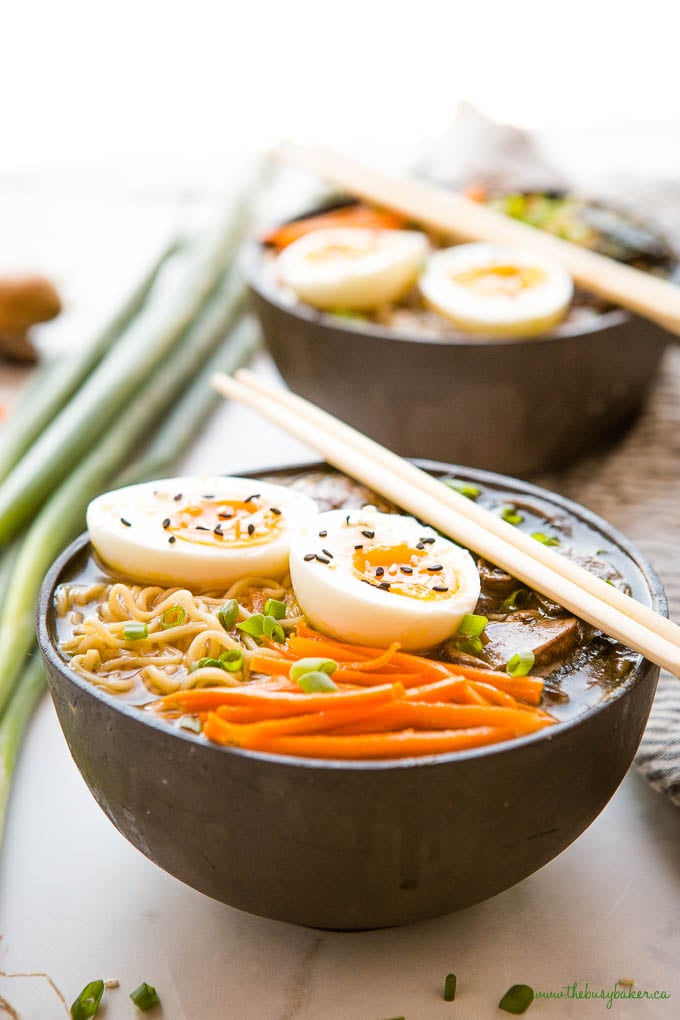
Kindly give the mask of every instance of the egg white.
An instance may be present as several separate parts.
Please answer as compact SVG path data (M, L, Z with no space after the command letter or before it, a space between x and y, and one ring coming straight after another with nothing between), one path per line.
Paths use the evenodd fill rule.
M573 286L570 276L558 263L542 254L509 246L480 243L464 244L441 250L431 255L419 282L419 288L428 305L463 329L493 336L528 336L546 332L558 323L565 315L573 295ZM470 270L491 269L495 266L506 266L539 271L543 279L515 294L487 293L455 280L460 274Z
M309 622L323 632L348 642L381 647L398 640L405 650L428 650L454 634L465 614L474 611L480 591L480 579L475 563L470 554L411 517L380 512L371 508L356 511L336 510L323 513L299 531L291 544L290 557L291 580L298 603ZM430 540L424 547L422 562L441 565L442 571L427 576L428 583L435 584L446 578L448 592L422 598L381 589L374 583L365 583L353 560L354 554L403 545L413 548L424 538ZM386 575L385 583L404 581L405 574Z
M287 246L277 258L276 272L280 282L292 289L301 301L321 309L345 308L359 310L367 310L398 299L415 283L429 250L429 241L423 233L416 231L358 228L327 228L311 232Z
M209 476L171 478L128 486L102 494L91 502L87 511L87 526L94 549L103 563L113 571L140 582L187 586L196 589L227 586L246 574L278 578L287 573L289 548L292 531L315 517L319 509L315 501L286 487L251 479L233 477ZM182 516L183 508L201 503L206 495L218 500L245 501L256 494L260 497L250 503L254 508L255 531L239 543L228 538L217 540L213 535L190 527L186 532L164 527L164 522ZM273 506L280 514L268 510Z

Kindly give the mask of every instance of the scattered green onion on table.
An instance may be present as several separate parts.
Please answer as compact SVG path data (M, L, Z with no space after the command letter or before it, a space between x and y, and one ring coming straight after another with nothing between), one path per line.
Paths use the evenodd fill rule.
M186 450L221 399L207 383L216 370L231 373L251 359L260 341L255 321L243 316L244 288L229 263L248 222L243 206L219 241L211 240L210 254L219 254L218 269L202 248L197 263L184 273L187 290L175 308L176 320L165 314L156 329L153 308L155 285L149 286L144 314L116 341L62 412L52 405L55 418L46 431L54 434L47 445L38 440L7 478L10 488L0 485L0 544L32 519L24 534L0 553L0 573L4 578L0 591L8 596L0 601L0 655L4 664L0 684L0 834L14 764L21 738L44 685L41 660L29 654L33 645L35 604L44 574L59 551L83 529L86 504L106 486L150 479L170 468ZM101 398L113 399L115 414L97 429L97 440L82 418L98 390ZM144 337L139 331L140 320L146 320L155 357L139 356ZM162 424L130 468L123 467L160 420ZM41 466L49 449L56 460L36 482L29 472ZM106 394L106 372L115 370L115 399ZM80 430L76 453L58 454L73 441L74 431ZM37 492L42 506L36 515L34 502ZM136 337L134 357L129 335ZM200 291L189 295L192 282ZM230 662L225 666L232 671L237 664ZM31 456L39 445L42 453ZM66 479L55 488L56 479Z

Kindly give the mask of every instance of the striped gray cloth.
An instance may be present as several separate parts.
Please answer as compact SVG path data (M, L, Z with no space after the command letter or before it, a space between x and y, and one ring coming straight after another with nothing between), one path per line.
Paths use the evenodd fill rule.
M667 592L671 618L680 623L680 346L673 346L666 352L660 376L644 410L629 432L609 449L585 458L563 472L542 476L535 481L581 503L608 520L641 549L659 575ZM497 186L524 187L535 185L566 184L559 171L542 159L540 139L515 128L494 123L464 104L451 131L436 144L427 158L419 160L421 169L439 180L457 181L484 180ZM661 678L647 729L635 765L652 786L680 806L680 681L666 673ZM680 239L680 184L675 180L642 180L611 177L590 180L588 171L586 146L577 184L580 193L612 200L657 223L670 238Z

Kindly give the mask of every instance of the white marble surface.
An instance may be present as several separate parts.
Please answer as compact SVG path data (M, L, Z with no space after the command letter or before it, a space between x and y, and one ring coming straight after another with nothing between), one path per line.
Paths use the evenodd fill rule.
M124 1020L137 1014L126 995L144 979L157 987L164 1007L155 1014L173 1020L383 1020L394 1017L427 1020L455 1016L473 1019L505 1015L496 1009L500 996L512 983L523 982L548 992L573 983L610 990L619 978L633 978L638 988L670 992L670 1000L616 1002L610 1011L601 1000L536 1001L528 1015L542 1017L672 1018L680 1013L680 813L631 774L600 817L573 846L531 878L498 897L457 914L399 929L355 934L318 932L250 916L210 900L160 871L124 840L94 803L69 754L47 697L38 710L20 761L9 814L6 845L0 869L0 968L6 972L47 972L71 1002L86 982L98 977L119 979L121 988L108 992L105 1019ZM186 463L187 469L217 468L231 472L307 456L308 450L236 408L224 406ZM56 1020L67 1013L43 978L0 978L0 992L20 1010L23 1020ZM443 979L452 970L459 978L455 1005L442 1000ZM263 357L258 370L272 371ZM237 439L248 435L247 449Z

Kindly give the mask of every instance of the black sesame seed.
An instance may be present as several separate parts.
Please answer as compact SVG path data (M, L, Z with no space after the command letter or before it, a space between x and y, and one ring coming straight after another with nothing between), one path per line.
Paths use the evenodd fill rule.
M438 592L446 592L449 590L448 587L442 586L433 586L431 591Z
M439 564L434 564L436 565L430 565L425 568L430 572L438 572L443 570L443 565Z
M363 536L369 539L373 539L375 535L375 532L371 530L362 530L362 532L361 532Z
M317 553L316 558L317 561L326 565L330 562L327 558L320 556Z
M364 548L363 544L357 544L359 545L355 545L354 548L356 550L361 550Z
M173 497L174 501L180 501L182 498L182 493L178 493Z
M163 528L166 529L170 526L171 521L170 518L165 518L162 523Z
M409 566L402 566L400 569L402 573L410 575L413 573L413 568Z
M373 588L373 585L371 581L365 578L361 578L362 583L365 583L371 585Z
M211 530L206 526L198 525L196 526L196 530L207 531Z
M333 553L328 550L324 548L322 548L322 553L323 551L324 555L331 559L333 559Z
M347 515L345 519L346 526L350 524L350 516L352 515Z
M221 525L217 525L213 530L214 534L221 537L223 533L221 529Z
M204 494L203 493L202 498L207 499L215 499L214 494Z
M425 547L423 543L422 542L418 542L420 543L417 543L415 548L419 550L423 550Z
M174 536L170 536L168 540L169 544L174 544L176 541L176 537Z
M384 574L384 569L382 566L378 566L375 573L376 573L376 577L382 577Z
M244 501L244 502L248 503L260 497L260 493L254 493L256 494L249 495Z
M251 523L247 526L248 535L252 536L252 535L255 531L255 525Z
M421 542L426 545L429 544L434 544L436 538L432 537L425 537L420 539Z
M131 527L132 526L131 522L126 519L122 517L121 516L120 520L123 525L127 527Z
M327 537L328 532L326 531L328 530L323 530L318 533L319 535L319 537Z
M382 590L386 591L390 589L390 583L386 582L382 582L378 587Z
M232 520L234 515L232 514L227 514L223 512L218 513L218 519L219 519L223 521Z
M273 507L273 506L269 508L271 513L272 513L278 516L282 514L282 511L277 507Z
M314 553L309 553L311 554L307 554L303 557L304 561L309 562L316 559L316 554Z

